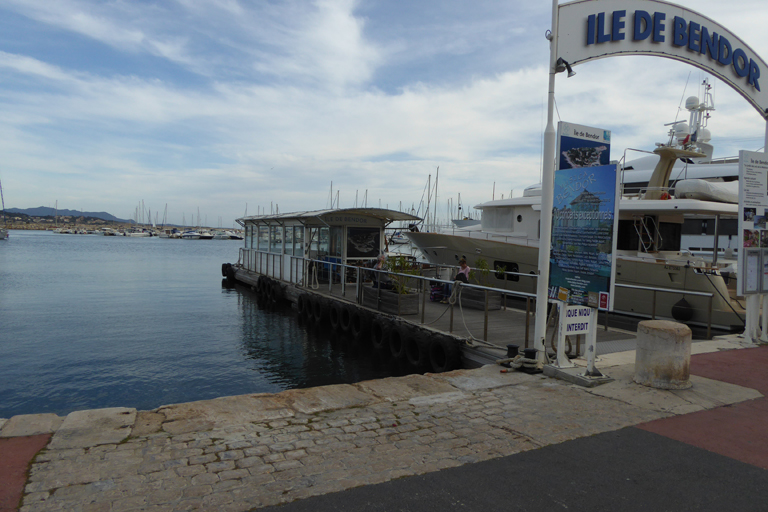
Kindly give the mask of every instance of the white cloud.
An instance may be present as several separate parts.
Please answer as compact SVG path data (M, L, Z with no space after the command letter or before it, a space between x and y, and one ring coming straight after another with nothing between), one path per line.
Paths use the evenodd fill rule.
M495 183L497 197L538 181L547 82L545 29L549 27L549 5L450 2L416 7L343 0L258 2L184 0L161 4L31 0L0 2L0 7L28 18L31 28L24 45L0 44L0 149L4 156L3 183L10 206L23 207L59 202L60 206L108 211L127 218L141 199L156 212L167 203L175 223L199 209L209 220L224 216L226 225L245 211L278 203L281 211L324 208L332 180L345 207L368 191L369 204L417 204L428 176L440 167L440 207L460 192L465 206L491 199ZM660 59L620 57L578 66L576 78L557 77L557 103L562 120L612 129L614 158L620 157L625 147L650 149L666 135L663 124L674 119L681 97L690 95L702 76L694 69L687 93L682 93L691 67ZM716 110L710 126L722 155L732 155L739 147L760 148L765 123L737 96L720 83L716 84ZM762 2L744 3L755 11L747 22L718 2L685 2L740 34L759 53L768 54L761 21L768 21ZM45 43L54 26L61 50ZM71 56L67 43L85 54Z

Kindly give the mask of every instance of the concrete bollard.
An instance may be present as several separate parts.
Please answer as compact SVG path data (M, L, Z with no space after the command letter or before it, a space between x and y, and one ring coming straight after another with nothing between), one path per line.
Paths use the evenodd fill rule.
M690 360L692 332L688 326L676 322L661 320L640 321L638 328L634 381L639 384L660 389L687 389L691 387L690 379Z

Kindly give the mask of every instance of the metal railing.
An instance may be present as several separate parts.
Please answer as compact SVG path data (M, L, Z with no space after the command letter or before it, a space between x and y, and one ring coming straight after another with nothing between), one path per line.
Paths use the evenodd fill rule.
M393 276L404 281L409 289L416 288L421 295L421 323L425 324L425 303L429 283L453 284L453 280L441 278L440 272L446 269L455 270L456 266L432 264L417 264L417 274L398 273L366 267L321 259L311 259L298 256L280 254L240 248L240 261L246 269L308 289L318 289L327 284L327 294L334 297L334 284L340 285L340 295L346 298L348 291L348 285L354 285L354 296L352 300L358 304L362 304L362 286L367 276L380 275ZM497 287L462 283L462 287L479 290L485 292L484 323L483 339L487 341L488 319L488 293L500 293L503 300L503 309L507 308L507 296L515 297L526 301L525 345L529 345L530 317L537 294ZM616 288L620 288L652 292L651 320L656 318L657 293L667 293L708 298L707 319L707 338L711 339L713 302L715 294L711 292L704 292L615 283ZM513 276L538 279L538 274L504 271L506 287L508 283L506 277ZM454 314L451 304L449 332L454 332ZM605 310L605 329L607 330L609 312ZM287 273L284 264L284 258L288 258ZM410 280L417 283L415 287L408 285ZM502 271L489 270L496 275Z

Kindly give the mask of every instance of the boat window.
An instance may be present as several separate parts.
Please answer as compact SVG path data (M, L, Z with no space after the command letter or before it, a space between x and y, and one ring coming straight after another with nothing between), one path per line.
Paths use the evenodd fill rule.
M519 275L514 275L506 274L503 272L519 272L519 267L517 263L511 262L506 261L494 260L493 265L495 272L495 277L500 280L514 281L514 282L519 281Z
M258 226L258 237L257 241L258 245L258 250L268 252L269 250L269 228L266 226Z
M253 238L252 234L253 232L252 230L253 226L251 225L247 225L245 229L245 248L250 249L252 248Z
M292 255L294 254L294 249L293 230L290 226L285 229L285 254Z
M269 226L269 251L273 253L280 253L282 244L281 227L279 226Z
M483 211L482 220L482 226L484 230L508 230L513 229L514 209L511 207L500 207L496 208L491 208Z
M329 256L341 258L342 256L342 228L339 226L334 226L330 228L330 239Z
M329 251L329 227L322 227L319 229L318 252L318 257L321 257L327 255Z
M659 229L659 233L661 240L661 246L658 250L669 251L679 251L681 247L681 238L682 224L674 223L669 223L661 222Z
M522 222L522 219L523 221L522 215L518 215L517 218L517 222Z
M303 226L293 226L294 235L293 233L294 247L294 255L299 256L303 256L304 252L304 230Z

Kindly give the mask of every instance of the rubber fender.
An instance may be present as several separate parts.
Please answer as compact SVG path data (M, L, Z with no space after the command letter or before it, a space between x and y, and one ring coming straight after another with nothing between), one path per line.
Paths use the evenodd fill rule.
M429 345L428 341L425 337L425 335L412 330L406 339L405 348L405 353L406 359L410 365L420 370L428 367L430 363L429 354Z
M388 340L391 327L391 322L383 317L378 316L371 322L370 339L375 350L383 350L388 348Z
M222 277L226 277L228 276L227 269L229 267L231 267L231 263L223 263L222 266Z
M227 274L226 278L231 282L235 282L235 270L230 263L227 269Z
M354 308L351 313L350 328L350 332L355 341L360 342L364 341L369 333L371 325L371 319L368 312L359 308Z
M460 357L461 353L458 341L450 337L441 335L434 335L430 341L429 346L429 361L433 372L439 373L455 369L460 366Z
M683 296L679 301L675 303L671 309L671 314L673 318L679 322L688 322L693 317L694 311L689 302Z
M402 359L406 357L406 348L409 342L409 339L411 335L410 331L407 327L400 325L401 326L396 326L390 330L389 337L389 347L391 355L396 359Z
M313 305L315 299L313 295L309 294L304 294L305 300L305 305L303 315L306 320L313 320Z
M257 278L256 287L256 291L258 296L263 297L264 295L264 282L265 278L262 274Z
M353 310L356 309L354 306L348 305L341 305L339 322L341 330L344 332L350 332L351 328L351 322Z
M273 302L282 302L284 294L283 293L283 289L281 285L277 280L273 280L271 284L272 298Z
M331 328L337 331L341 329L341 319L343 308L338 302L333 302L330 307L329 312L329 317Z
M297 299L297 312L299 317L303 317L304 313L305 313L306 303L306 294L301 294Z
M327 305L321 297L317 296L313 301L313 306L312 311L314 320L319 323L327 318Z

